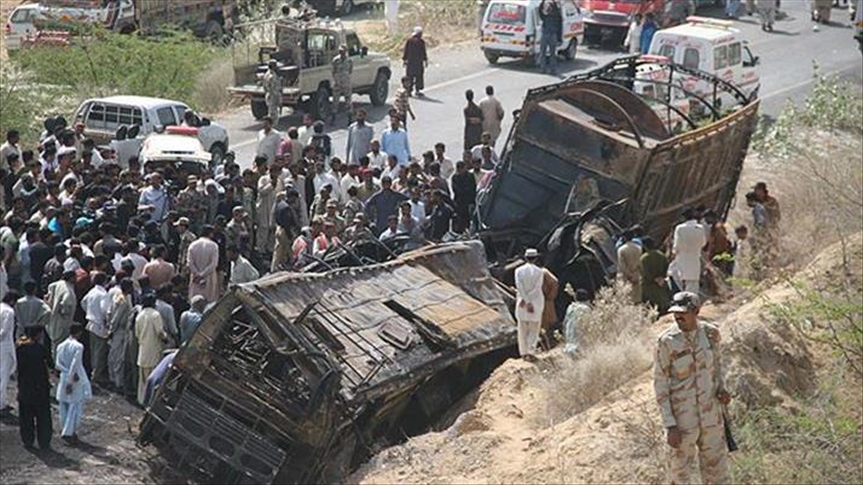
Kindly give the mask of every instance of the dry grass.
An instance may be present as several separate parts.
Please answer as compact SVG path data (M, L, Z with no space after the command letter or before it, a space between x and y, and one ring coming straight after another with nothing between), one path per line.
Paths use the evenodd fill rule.
M416 25L424 28L424 38L428 47L431 48L446 44L452 44L477 38L477 3L473 0L437 0L433 1L413 0L401 0L397 32L389 36L384 21L363 22L356 25L364 41L371 50L387 53L391 57L400 59L405 39L409 36Z
M230 57L224 57L216 60L199 76L191 102L201 111L210 114L216 114L230 105L232 98L226 89L234 85L234 74L232 62Z
M779 247L775 249L778 266L793 271L804 266L823 249L845 237L863 230L863 103L856 89L834 79L821 76L815 68L816 83L803 108L788 106L773 125L763 127L756 137L742 175L736 204L729 218L729 226L745 224L751 227L752 217L744 196L757 181L765 181L780 204L782 213Z
M547 409L545 415L536 417L538 426L547 427L563 421L581 412L598 402L607 395L646 370L652 363L651 343L644 330L655 320L656 315L654 311L644 306L628 304L629 286L619 281L614 284L602 289L595 300L592 313L578 328L579 342L579 352L574 359L566 359L553 373L543 373L536 384L545 394L555 398L546 400Z

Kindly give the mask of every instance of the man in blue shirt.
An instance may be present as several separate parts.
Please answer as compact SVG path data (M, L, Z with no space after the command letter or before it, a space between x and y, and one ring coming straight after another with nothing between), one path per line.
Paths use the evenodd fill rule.
M380 235L384 231L387 226L388 216L396 214L400 203L409 199L406 195L392 190L392 179L385 175L381 180L382 189L372 196L366 203L365 210L367 216L369 220L374 221L375 225L374 231L376 236Z
M390 128L384 131L381 137L381 148L383 152L397 157L400 166L405 167L411 157L408 137L406 132L400 128L400 120L394 116L390 118L391 122Z

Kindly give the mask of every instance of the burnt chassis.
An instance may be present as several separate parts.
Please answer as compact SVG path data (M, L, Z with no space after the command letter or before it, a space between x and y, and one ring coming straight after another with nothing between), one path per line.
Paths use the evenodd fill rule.
M671 63L662 63L669 72L668 81L638 78L636 69L643 64L656 65L657 59L628 56L559 83L530 90L508 136L494 180L487 192L478 197L479 238L483 241L495 275L510 283L512 268L526 247L537 247L544 253L546 265L558 276L562 287L567 283L592 293L616 273L616 254L613 241L622 228L638 223L660 244L666 241L684 207L705 205L724 217L732 204L748 146L757 121L757 91L748 97L737 87L710 74ZM670 133L656 111L632 90L636 82L666 87L664 98L649 98L681 116L690 130L680 134ZM599 195L590 205L572 208L569 203L581 179L593 179ZM688 90L678 83L681 73L712 83L713 91L708 97ZM696 111L705 115L697 120L681 112L670 102L675 91L685 94ZM728 94L736 103L722 109L720 94ZM558 302L559 309L565 308L566 298Z
M423 430L511 354L516 334L507 296L488 272L481 245L476 240L423 248L386 263L314 274L281 273L235 288L204 315L203 324L175 359L142 422L139 443L155 445L179 465L188 467L199 481L221 483L299 483L340 481L377 448Z

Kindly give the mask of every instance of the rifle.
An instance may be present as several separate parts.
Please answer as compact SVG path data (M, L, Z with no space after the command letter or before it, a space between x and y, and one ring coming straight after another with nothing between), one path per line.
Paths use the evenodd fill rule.
M724 430L727 447L729 453L736 451L738 447L734 438L731 430L730 421L727 414L727 410L723 407L723 412Z

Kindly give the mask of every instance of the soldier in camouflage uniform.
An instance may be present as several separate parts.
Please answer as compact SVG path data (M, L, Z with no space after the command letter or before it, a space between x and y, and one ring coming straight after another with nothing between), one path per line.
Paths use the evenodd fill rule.
M722 406L730 402L730 397L724 389L720 358L720 335L717 326L698 321L699 304L697 295L689 292L676 293L670 311L674 315L677 323L663 332L658 339L654 369L654 386L663 424L667 431L667 440L671 448L671 483L676 484L694 483L691 471L695 463L697 453L702 482L706 484L719 484L730 483L727 464L728 451L725 438Z
M334 84L333 93L333 103L331 123L334 123L337 113L341 111L341 98L344 97L348 110L349 124L350 122L352 103L352 89L351 78L353 67L352 61L347 54L347 48L344 44L339 47L339 55L334 58L332 64L332 72Z
M211 221L207 221L207 197L203 192L198 189L199 182L197 176L193 175L189 175L187 179L187 187L179 192L176 197L174 207L180 216L192 221L190 228L194 233L200 233L202 226Z
M276 60L272 59L268 63L268 69L262 79L265 95L265 99L268 109L268 114L275 122L279 119L282 91L282 80L278 73Z

